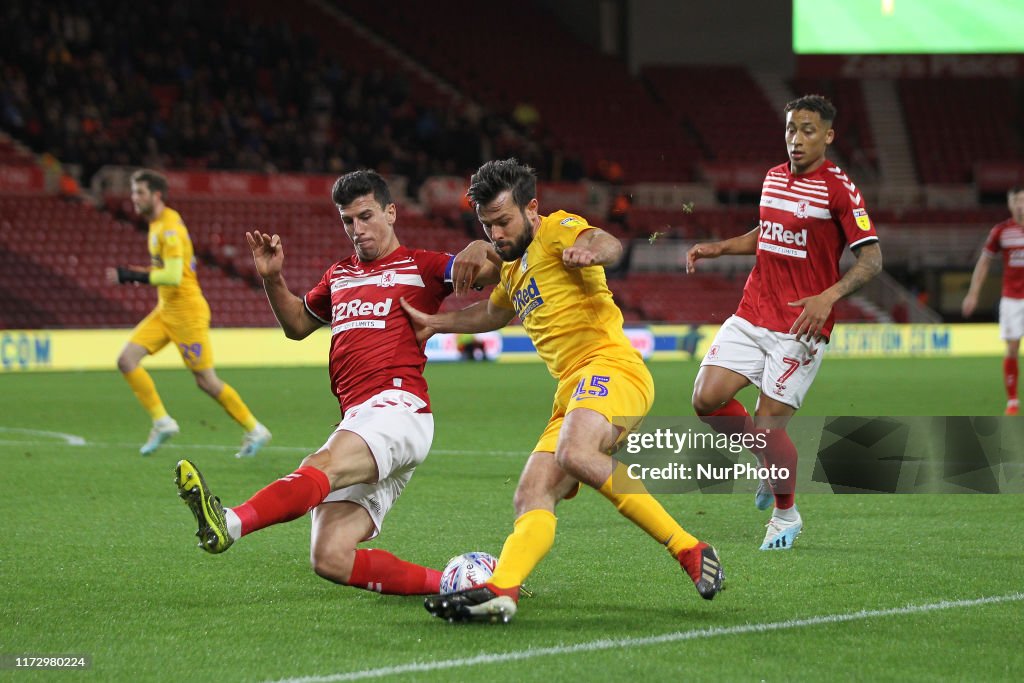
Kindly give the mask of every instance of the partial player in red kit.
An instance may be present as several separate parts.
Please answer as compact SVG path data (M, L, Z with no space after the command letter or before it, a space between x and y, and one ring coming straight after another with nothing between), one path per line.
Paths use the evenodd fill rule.
M734 254L756 254L755 265L747 281L737 311L722 326L705 356L695 382L692 402L696 413L720 431L759 431L764 436L754 454L765 464L787 469L789 477L762 482L754 501L760 510L775 504L761 550L789 549L802 529L802 519L794 504L794 486L798 452L785 430L788 420L799 408L818 370L834 321L833 304L855 291L882 270L882 256L875 228L867 213L860 191L843 171L824 156L835 135L832 126L837 111L828 99L810 94L787 103L785 137L790 161L771 169L766 175L761 196L759 226L744 235L724 241L694 245L687 254L687 271L692 273L698 260ZM760 388L754 421L734 396L749 383ZM858 259L848 272L840 277L839 260L847 244Z
M999 308L1000 337L1006 342L1006 355L1003 362L1004 382L1007 398L1006 415L1019 415L1019 405L1017 387L1020 338L1024 335L1024 187L1017 186L1008 190L1007 201L1012 217L993 227L975 267L968 292L962 304L962 314L968 319L976 309L980 290L988 273L991 259L1002 252L1003 278L1002 295Z
M408 562L380 549L357 549L357 545L378 535L384 518L430 449L434 425L423 371L426 360L422 346L399 302L401 297L435 313L449 292L463 293L471 284L463 274L466 269L448 254L401 247L394 230L397 211L386 182L374 171L358 171L339 177L331 193L356 254L331 266L318 284L301 298L290 292L282 274L284 255L280 236L258 232L245 234L272 308L287 337L301 340L323 325L331 328L329 367L333 390L341 405L342 421L319 450L305 458L298 469L265 487L239 506L224 508L193 464L183 459L176 468L177 489L196 517L201 548L211 553L221 553L243 536L271 525L296 519L312 510L311 562L316 573L329 581L388 594L431 594L439 591L440 572ZM478 284L497 282L497 269L486 264L475 280Z

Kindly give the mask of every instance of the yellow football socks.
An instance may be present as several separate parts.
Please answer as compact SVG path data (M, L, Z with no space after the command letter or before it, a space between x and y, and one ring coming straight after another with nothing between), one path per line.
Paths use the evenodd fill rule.
M616 473L601 486L599 492L615 505L619 512L667 548L672 555L676 556L683 550L694 547L699 541L682 528L649 493L622 493L613 491L613 481L620 483L629 482L632 489L634 483L625 476L625 466L621 463L616 463Z
M525 513L515 521L513 533L508 536L503 547L494 573L489 582L500 588L510 588L521 585L534 568L543 558L553 545L557 520L554 514L548 510L536 509Z
M247 431L251 431L257 424L257 420L243 401L238 393L228 384L224 382L223 389L216 399L220 403L227 413Z
M161 400L151 377L147 371L141 366L137 366L133 370L123 375L139 402L154 421L169 416Z

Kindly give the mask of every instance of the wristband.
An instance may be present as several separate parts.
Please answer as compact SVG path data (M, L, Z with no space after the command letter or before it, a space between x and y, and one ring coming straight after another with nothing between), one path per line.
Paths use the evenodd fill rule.
M118 282L122 284L131 282L147 284L149 283L149 272L141 272L119 266L117 269Z

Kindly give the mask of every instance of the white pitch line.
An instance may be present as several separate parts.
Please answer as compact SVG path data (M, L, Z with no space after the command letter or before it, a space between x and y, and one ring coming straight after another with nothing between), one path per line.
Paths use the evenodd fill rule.
M412 662L407 664L326 675L281 679L273 683L328 683L359 680L411 673L425 672L532 659L540 657L606 650L623 649L723 636L770 632L820 625L826 625L882 617L925 613L942 610L1019 601L1024 600L1024 592L1005 595L963 600L956 600L878 610L863 610L851 613L827 615L784 621L674 632L661 635L635 638L604 639L571 645L563 645L502 653L483 653L473 657L426 662Z
M15 433L36 436L47 436L62 440L68 445L75 446L81 446L86 444L86 440L82 437L77 435L51 431L4 427L0 426L0 433ZM36 442L39 443L50 443L48 442ZM14 442L17 443L26 443L24 442Z

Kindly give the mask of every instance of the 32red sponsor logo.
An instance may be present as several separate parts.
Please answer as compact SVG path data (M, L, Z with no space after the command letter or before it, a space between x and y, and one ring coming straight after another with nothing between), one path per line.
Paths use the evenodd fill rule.
M364 302L358 298L351 301L335 304L332 308L332 316L334 322L338 322L354 317L367 317L371 316L381 318L386 317L392 308L393 300L389 298L383 301L375 303L371 302Z
M807 228L797 231L790 230L780 223L767 220L760 221L760 238L782 244L800 246L807 246Z

